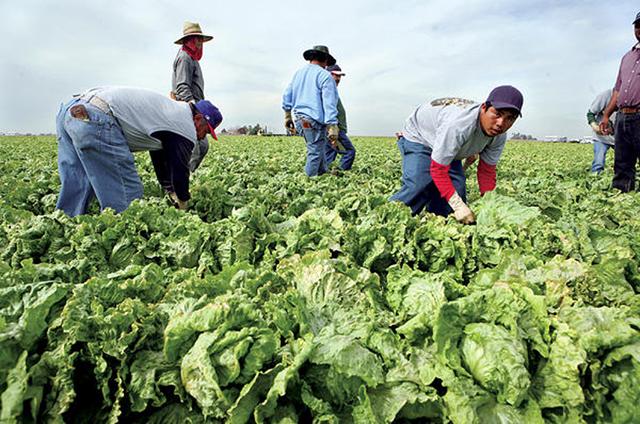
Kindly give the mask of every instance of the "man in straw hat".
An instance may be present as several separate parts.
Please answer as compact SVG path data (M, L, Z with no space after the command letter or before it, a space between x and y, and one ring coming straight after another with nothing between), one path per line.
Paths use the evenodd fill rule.
M111 208L119 213L126 209L133 200L143 197L143 185L137 172L132 151L157 151L161 154L154 157L154 167L160 184L167 191L176 207L186 209L189 198L189 160L195 145L209 133L215 138L215 129L223 119L220 111L206 99L194 104L174 101L163 95L145 89L129 87L102 87L89 90L61 106L57 116L58 162L61 187L56 207L70 216L85 214L91 198L97 198L101 209Z
M195 103L204 99L204 81L202 71L199 62L203 54L203 43L212 40L212 36L203 34L199 24L192 22L185 22L183 26L183 35L175 41L175 44L181 45L173 64L172 85L171 97L175 100ZM201 164L195 158L203 158L208 151L209 146L206 138L197 143L194 150L195 154L193 159L190 164L190 168L192 172Z
M285 113L285 127L292 132L296 131L304 137L307 148L305 171L308 176L316 176L327 172L326 152L327 146L327 138L333 146L337 143L339 131L338 127L337 108L338 95L336 85L331 75L324 67L337 63L326 46L318 45L304 52L302 57L310 63L297 71L284 93L282 107Z

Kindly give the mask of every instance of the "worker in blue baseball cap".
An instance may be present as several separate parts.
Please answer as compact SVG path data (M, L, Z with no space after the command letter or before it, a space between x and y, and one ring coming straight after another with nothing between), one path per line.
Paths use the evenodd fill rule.
M473 224L476 218L466 202L466 177L461 160L479 154L477 178L481 194L494 190L496 185L496 167L506 143L506 133L521 115L524 95L513 86L503 85L493 89L483 104L460 98L443 98L422 104L407 119L398 143L403 162L402 187L389 200L404 202L416 215L425 209L435 214L445 216L453 212L457 221L466 224Z
M89 90L62 105L57 117L58 153L58 163L61 187L56 207L72 217L86 212L90 201L96 197L101 209L111 208L118 212L125 210L132 201L143 196L143 187L134 162L133 152L150 151L158 180L177 208L186 209L190 196L189 188L190 162L195 144L209 134L216 138L215 130L222 120L221 112L209 101L203 100L196 103L177 102L163 95L145 89L128 87L102 87Z

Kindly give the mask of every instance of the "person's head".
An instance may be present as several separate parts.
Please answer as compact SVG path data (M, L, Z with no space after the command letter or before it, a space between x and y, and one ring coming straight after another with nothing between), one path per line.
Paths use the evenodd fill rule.
M640 11L636 16L636 17L633 23L635 32L636 39L640 42Z
M334 65L337 61L330 55L328 47L321 45L319 45L305 51L303 54L304 59L308 61L313 64L316 64L323 67Z
M200 140L205 138L207 134L211 134L214 139L218 140L215 129L219 126L223 119L219 109L210 102L206 100L202 100L193 105L192 106L192 110L194 125L196 130L197 138Z
M174 43L180 45L184 44L188 40L194 40L189 42L192 44L195 44L201 48L203 43L212 40L213 38L212 36L203 34L199 24L197 23L186 21L183 25L183 33L181 37L177 39Z
M494 88L481 106L479 120L481 128L485 135L492 137L502 134L508 131L515 122L518 117L521 116L521 111L523 103L523 97L521 92L513 86L506 85Z
M336 64L326 67L326 71L330 72L337 86L340 82L342 76L346 75L342 70L340 66Z

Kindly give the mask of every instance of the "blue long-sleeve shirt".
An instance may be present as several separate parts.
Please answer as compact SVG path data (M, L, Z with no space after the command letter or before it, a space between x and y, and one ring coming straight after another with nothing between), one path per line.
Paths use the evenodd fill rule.
M285 111L292 111L296 114L302 114L322 124L327 125L338 125L337 110L338 94L336 85L330 73L318 65L313 64L309 64L296 72L291 82L284 92L282 107Z

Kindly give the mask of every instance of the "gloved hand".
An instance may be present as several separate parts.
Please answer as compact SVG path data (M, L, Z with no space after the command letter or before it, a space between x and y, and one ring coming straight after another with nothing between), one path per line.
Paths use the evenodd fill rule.
M296 131L292 116L291 111L285 111L285 118L284 123L285 127L291 134L295 135Z
M186 210L188 206L188 201L181 201L177 196L175 192L169 192L169 197L176 208L180 210Z
M600 127L597 122L593 121L590 125L594 132L599 135L602 135L602 131L601 131Z
M327 128L328 139L330 144L335 148L337 147L338 141L339 129L337 125L333 124L334 125L328 125Z
M473 213L470 209L458 194L457 192L454 192L448 202L451 207L454 211L454 216L457 221L464 224L471 224L475 223L475 217Z

